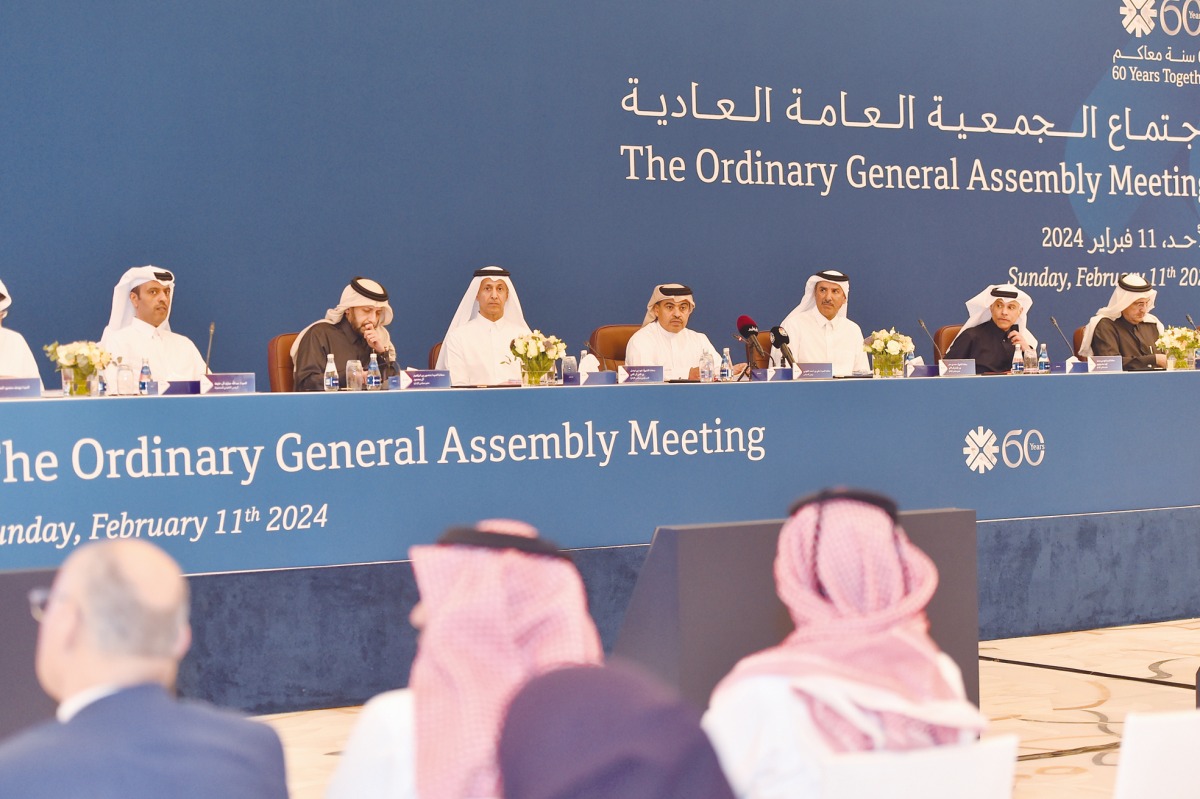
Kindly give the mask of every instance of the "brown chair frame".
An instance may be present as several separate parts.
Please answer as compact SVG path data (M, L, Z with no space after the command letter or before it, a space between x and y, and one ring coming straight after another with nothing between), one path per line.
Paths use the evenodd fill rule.
M268 375L271 392L294 392L294 374L295 368L291 353L291 348L299 333L285 333L274 336L268 343Z
M616 371L618 367L624 365L627 344L629 339L643 326L638 324L614 324L600 326L591 333L588 340L588 349L599 359L602 371Z
M962 329L963 325L959 324L945 325L937 329L934 334L935 364L942 360L954 339Z

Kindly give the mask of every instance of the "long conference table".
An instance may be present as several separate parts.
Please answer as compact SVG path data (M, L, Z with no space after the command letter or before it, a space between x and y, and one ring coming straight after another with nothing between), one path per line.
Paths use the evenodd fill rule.
M525 518L567 548L647 543L656 526L779 518L795 498L826 485L847 484L888 492L905 508L961 507L988 521L1195 505L1200 431L1189 420L1200 386L1200 372L837 380L759 383L425 390L360 393L12 400L0 405L0 571L55 567L77 545L106 538L145 537L165 547L191 574L403 560L412 545L433 541L445 527L491 517Z

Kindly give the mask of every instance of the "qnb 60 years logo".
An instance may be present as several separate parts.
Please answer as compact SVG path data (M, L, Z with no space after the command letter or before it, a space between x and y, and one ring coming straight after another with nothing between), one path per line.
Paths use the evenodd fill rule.
M1019 429L1009 431L1005 434L1002 443L997 443L997 434L981 426L968 432L965 437L963 450L966 466L973 471L983 474L994 468L1001 459L1007 468L1017 468L1023 465L1035 467L1041 464L1045 455L1045 441L1040 431L1033 429L1027 431Z
M1156 0L1123 0L1119 8L1125 30L1139 38L1154 31L1156 23L1164 35L1171 36L1182 34L1193 37L1200 36L1200 0L1162 0L1156 9Z

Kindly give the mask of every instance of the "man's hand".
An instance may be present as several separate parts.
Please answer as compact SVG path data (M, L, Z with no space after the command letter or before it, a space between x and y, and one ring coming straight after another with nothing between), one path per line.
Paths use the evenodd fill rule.
M380 328L376 328L372 323L367 323L363 328L362 332L364 339L375 353L384 354L388 352L388 339L385 332Z

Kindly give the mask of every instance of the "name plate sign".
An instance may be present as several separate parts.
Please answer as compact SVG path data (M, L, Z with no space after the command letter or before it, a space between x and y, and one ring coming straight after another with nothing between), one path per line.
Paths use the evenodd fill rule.
M40 379L36 378L0 378L0 399L7 399L40 397L42 393L42 385Z
M905 377L935 377L940 374L936 365L928 364L909 364L905 366Z
M960 377L965 376L975 376L975 359L971 359L942 359L939 371L942 376Z
M200 382L200 394L251 394L256 392L256 381L254 372L245 373L212 373L204 377Z
M1085 374L1089 371L1087 363L1082 361L1068 362L1051 362L1051 374Z
M200 380L176 380L174 381L163 381L158 383L159 389L158 393L162 395L191 395L200 394L202 390Z
M612 371L593 371L591 372L566 372L563 376L563 386L613 385L617 383L617 373Z
M414 369L402 372L396 377L389 379L389 387L404 389L418 389L451 388L450 374L448 370L418 370ZM393 380L397 381L396 385L391 384Z
M1109 355L1107 356L1093 356L1089 359L1091 364L1090 372L1119 372L1123 371L1123 360L1121 355Z
M755 368L751 370L751 379L756 382L762 381L766 382L783 381L790 381L794 379L794 372L792 368L780 368L770 367L768 368Z
M832 363L799 363L795 365L796 372L795 379L803 380L818 379L832 379L833 375L832 367Z
M664 379L664 366L636 366L624 365L618 367L617 376L617 382L621 384L630 383L661 383Z

